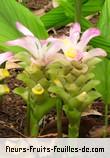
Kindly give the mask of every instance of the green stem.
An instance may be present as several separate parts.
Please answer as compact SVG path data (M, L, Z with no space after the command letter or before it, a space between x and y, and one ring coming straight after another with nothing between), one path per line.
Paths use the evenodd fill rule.
M30 136L35 138L36 137L39 135L39 122L36 117L36 111L37 105L35 103L34 98L30 98Z
M30 124L31 129L30 136L35 138L36 137L39 135L39 124L32 113L30 114L32 114L31 117L31 126Z
M108 107L109 109L108 104L106 104L105 107L105 122L104 135L103 137L106 138L107 136L107 131L109 118L108 117Z
M30 136L30 106L31 98L30 89L28 95L27 109L27 116L26 117L27 119L25 131L27 136Z
M71 138L78 138L79 136L79 132L80 122L81 116L81 112L80 112L75 109L72 110L68 111L67 110L67 115L69 122L68 133L68 137Z
M71 138L78 138L79 136L79 131L80 121L80 117L79 120L74 124L69 124L68 133L68 137Z
M33 104L31 96L31 90L29 89L28 97L27 110L27 116L26 129L25 128L26 134L27 136L34 137L38 136L39 132L39 125L35 118L34 114L33 113L33 109L31 108L33 108L32 104Z
M74 0L75 4L75 21L80 23L81 19L81 15L82 11L81 12L82 8L82 0Z
M61 100L58 99L57 104L57 108L56 106L57 110L57 125L58 137L61 138L62 136L62 105Z

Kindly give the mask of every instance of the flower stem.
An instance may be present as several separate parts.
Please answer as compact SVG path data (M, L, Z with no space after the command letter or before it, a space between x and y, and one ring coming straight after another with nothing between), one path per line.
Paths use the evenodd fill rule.
M26 122L26 126L25 131L27 136L30 136L30 106L31 96L30 91L29 89L28 98L27 109L27 113L26 118L27 118Z
M31 119L30 124L31 122L30 128L31 126L30 135L30 136L34 138L38 136L39 134L39 124L37 120L35 118L32 112L31 114Z
M68 137L71 138L78 138L79 136L79 132L80 122L80 118L78 118L77 122L73 124L69 124L68 133Z
M82 10L81 12L82 8L82 0L75 0L75 22L79 22L80 24L81 18L81 14Z
M71 138L78 138L79 136L79 132L80 122L81 116L81 112L75 109L71 110L68 110L67 113L66 111L69 122L68 131L68 137Z
M76 125L72 125L74 126L69 125L69 130L68 137L71 138L78 138L79 136L79 125L78 124Z
M33 104L31 96L31 90L29 89L28 97L27 110L27 117L26 115L27 119L25 131L27 136L31 137L35 137L38 136L39 132L39 125L34 115L34 112L32 108L33 108L33 105L31 104Z
M58 99L56 109L57 107L57 125L58 137L61 138L62 136L62 107L61 100Z

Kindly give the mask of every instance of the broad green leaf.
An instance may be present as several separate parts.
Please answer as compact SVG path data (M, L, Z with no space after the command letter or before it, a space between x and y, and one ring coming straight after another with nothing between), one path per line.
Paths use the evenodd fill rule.
M84 4L82 10L83 11L83 15L86 16L91 15L102 10L103 5L105 0L95 0L93 3L93 0L89 0L85 3Z
M58 1L60 5L63 9L65 14L66 14L67 17L72 18L73 18L74 14L73 11L74 7L73 6L74 2L75 1L71 2L67 0L58 0Z
M93 14L101 10L103 6L105 0L95 0L93 3L93 0L81 0L82 2L83 8L82 6L83 15L86 16ZM75 13L73 13L75 6L76 0L58 0L60 5L64 8L64 10L66 13L66 15L70 15L70 17Z
M74 5L73 0L71 0L71 3L73 3L73 8L71 7L69 3L66 5L64 4L68 1L66 0L67 1L61 0L59 1L63 1L66 2L61 5L61 6L54 9L50 11L41 17L41 19L44 23L44 24L47 29L53 27L60 27L65 25L73 21L74 21ZM101 10L103 6L104 0L95 0L93 4L93 0L88 0L87 3L83 3L82 12L84 16L86 16L96 13L96 12ZM66 13L65 15L65 11L67 13L70 8L69 14L70 12L71 16L69 17L68 18ZM73 19L72 17L73 14Z
M105 103L108 104L110 104L110 62L109 58L107 59L103 59L103 61L99 64L96 66L95 72L96 76L95 78L99 80L101 83L100 85L96 87L99 92L101 93ZM110 17L110 13L109 9L110 5L110 1L109 0L105 0L104 6L102 10L98 25L105 40L106 41L110 41L110 20L109 22ZM109 51L107 48L107 52L110 52L110 43L109 45ZM106 43L105 41L104 44Z
M106 39L110 41L110 0L105 0L105 2L101 13L99 21L98 26L100 29L102 33L102 34Z
M56 8L50 11L43 16L41 17L41 21L42 20L44 24L47 29L54 27L59 27L64 26L64 25L69 23L70 21L71 23L71 20L67 18L67 17L64 12L62 7L57 7L59 8Z
M106 104L110 104L110 60L108 59L103 59L103 61L101 63L97 64L95 71L94 69L95 77L95 78L99 80L100 82L100 83L96 88L98 91L99 92L101 93L104 100Z
M39 18L39 17L36 16L32 14L29 10L19 3L14 0L1 0L0 7L0 39L0 45L2 46L1 49L6 49L7 47L2 44L8 40L15 39L21 36L21 35L17 30L15 25L17 21L21 22L24 25L29 29L39 38L45 38L47 37L47 33L43 25L43 24ZM13 51L12 47L9 48ZM18 50L19 49L14 49L14 50Z

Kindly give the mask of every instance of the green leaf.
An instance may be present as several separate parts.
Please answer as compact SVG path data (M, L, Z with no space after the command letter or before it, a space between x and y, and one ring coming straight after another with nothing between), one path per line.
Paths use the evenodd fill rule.
M95 71L94 71L96 76L95 78L99 80L101 82L99 86L96 87L97 90L101 93L105 103L108 104L110 104L110 76L109 78L110 70L110 60L108 59L103 59L103 61L97 65ZM110 12L109 8L110 6L110 2L109 0L105 0L105 1L100 17L99 21L98 26L100 29L104 39L105 39L105 41L103 44L104 46L107 42L106 41L110 41L110 21L109 23L110 16ZM107 52L110 52L110 44L108 44L109 49L106 49ZM100 43L100 40L99 41Z
M104 100L106 104L110 104L110 60L108 59L103 59L103 61L101 63L97 64L97 65L94 71L95 75L95 79L96 79L100 81L100 83L96 88L98 91L99 92L101 93Z
M9 47L6 47L3 43L9 40L15 39L21 36L21 35L17 30L15 25L17 21L21 22L24 25L31 31L39 38L46 38L48 36L43 24L39 18L39 17L36 16L32 14L29 10L19 3L14 0L1 0L0 7L0 40L0 45L3 47L1 47L4 51L4 49L8 49ZM18 49L10 47L11 50L19 51L18 50Z
M73 18L74 15L73 10L74 9L73 5L74 3L72 1L72 3L67 0L58 0L58 1L60 5L63 9L65 13L66 16L70 18Z
M93 0L89 0L85 3L84 4L82 10L83 11L83 15L86 16L91 15L99 11L101 11L102 8L105 0L95 0L93 3Z
M63 26L71 21L72 20L68 19L64 12L63 8L61 7L57 7L59 8L56 8L50 11L43 16L41 17L41 21L42 20L44 24L47 29L54 27L59 27Z
M101 13L99 21L98 26L100 28L102 35L106 38L104 39L110 40L110 0L105 0L105 2Z
M74 21L74 5L73 0L71 0L71 5L72 3L73 4L73 8L72 5L71 7L67 0L66 1L64 0L59 0L63 2L63 4L61 4L61 6L54 9L50 11L41 17L41 19L43 22L46 28L56 27L60 27L65 25L69 23ZM84 16L86 16L96 13L96 12L101 10L104 2L104 0L95 0L93 4L93 0L88 0L87 3L83 3L82 12Z

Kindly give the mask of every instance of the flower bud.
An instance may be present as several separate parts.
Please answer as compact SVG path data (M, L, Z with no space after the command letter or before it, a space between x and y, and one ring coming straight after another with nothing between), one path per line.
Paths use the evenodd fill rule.
M39 84L36 85L36 86L32 88L32 92L36 95L42 95L44 92L44 88Z

